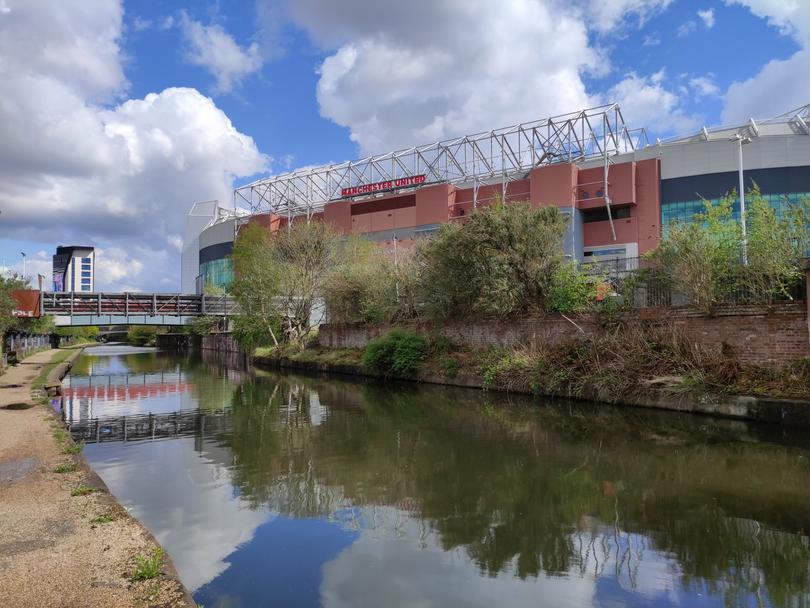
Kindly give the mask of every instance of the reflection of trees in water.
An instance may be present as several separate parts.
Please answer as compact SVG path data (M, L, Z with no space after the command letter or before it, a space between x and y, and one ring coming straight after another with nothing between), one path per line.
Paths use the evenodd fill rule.
M521 578L576 572L604 573L603 569L632 586L645 552L654 550L677 561L684 585L722 594L730 605L749 597L766 597L777 606L810 600L810 547L803 531L810 522L810 470L805 451L751 441L744 430L702 419L602 409L495 407L480 393L367 386L336 381L256 381L243 382L234 395L233 432L218 438L233 453L233 479L246 501L297 517L332 516L350 506L389 505L422 519L437 533L444 549L462 548L486 575L513 570Z

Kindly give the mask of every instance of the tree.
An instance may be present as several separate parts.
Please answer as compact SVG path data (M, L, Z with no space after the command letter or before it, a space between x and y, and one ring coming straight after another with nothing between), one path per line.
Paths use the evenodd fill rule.
M323 307L320 303L329 274L338 263L340 256L340 238L329 225L320 221L305 221L301 219L271 235L267 230L257 225L250 225L241 231L233 251L235 277L233 291L242 308L242 313L252 317L266 328L276 346L280 343L273 326L280 320L284 341L303 346L313 324L320 322L323 315Z
M743 273L743 282L749 292L756 300L771 303L774 298L785 297L790 298L790 289L800 282L803 273L800 267L800 259L806 255L808 247L808 238L807 227L810 220L810 203L805 200L793 205L784 204L781 215L763 198L756 184L746 196L747 206L747 252L748 264Z
M352 237L345 243L339 264L329 275L324 287L324 299L331 323L361 323L374 324L393 320L397 314L397 286L396 265L393 259L374 243L364 238Z
M741 234L739 224L732 216L732 205L737 193L733 191L721 199L716 206L706 200L704 212L695 215L694 220L688 223L675 222L671 224L659 246L648 257L657 268L670 274L673 289L687 296L693 306L710 315L715 309L739 283Z
M424 243L419 250L421 278L421 299L428 315L439 318L476 316L497 317L547 309L553 276L564 260L561 243L566 227L566 219L555 206L533 208L527 203L504 204L499 202L473 212L465 224L446 224L441 226L436 237Z

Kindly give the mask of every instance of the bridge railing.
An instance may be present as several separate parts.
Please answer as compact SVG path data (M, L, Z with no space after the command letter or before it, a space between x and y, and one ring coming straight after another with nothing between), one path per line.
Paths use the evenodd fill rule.
M153 316L229 316L238 313L238 305L233 297L225 295L183 294L106 293L64 292L44 292L40 300L42 314L74 316L75 315L101 315L124 316L138 315Z

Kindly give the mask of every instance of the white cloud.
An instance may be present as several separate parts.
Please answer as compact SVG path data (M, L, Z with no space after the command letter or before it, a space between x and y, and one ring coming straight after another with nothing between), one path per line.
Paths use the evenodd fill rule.
M3 211L0 237L55 244L72 241L91 244L114 254L105 270L100 257L99 287L110 291L123 281L134 282L147 289L167 277L178 284L179 260L171 236L183 233L184 217L192 202L217 198L230 201L232 179L265 170L268 159L260 154L251 138L238 132L214 102L193 89L173 88L138 99L121 100L127 88L118 41L122 31L122 11L118 0L99 0L68 5L5 0L9 11L0 18L0 80L3 84L3 99L0 105L0 207ZM33 31L49 40L47 45L37 43Z
M644 36L643 42L643 46L648 47L653 46L657 46L661 44L661 38L659 33L655 32Z
M709 9L699 10L697 12L698 17L702 20L706 28L709 29L713 28L715 24L715 13L713 8Z
M660 132L689 132L702 124L702 117L689 114L682 108L680 96L665 88L665 72L661 70L647 77L631 73L609 90L607 97L618 101L625 119L633 126L645 126L649 130L654 129Z
M695 31L697 27L696 21L692 20L688 20L679 26L676 33L678 37L684 37L689 35Z
M795 0L726 0L726 4L740 4L748 8L756 15L767 20L784 34L793 37L802 48L787 59L774 59L765 64L757 74L746 80L732 84L726 93L722 117L723 122L734 122L752 117L763 118L773 116L810 102L810 81L806 76L810 70L810 2Z
M699 97L712 97L720 95L720 90L713 80L713 76L710 74L705 76L694 77L689 80L689 86L694 94Z
M259 71L263 64L258 44L254 42L244 49L218 24L206 26L182 13L180 25L187 48L185 59L191 63L206 68L216 79L216 92L227 93L249 76Z
M601 103L606 97L585 87L585 78L610 74L611 67L608 52L593 40L596 32L600 40L631 25L645 22L671 5L671 0L573 0L490 0L474 3L463 0L416 0L410 3L386 0L370 4L361 0L336 3L319 0L260 0L260 13L266 20L285 15L307 32L315 43L330 53L319 67L317 94L322 115L347 128L362 154L380 152L576 110Z

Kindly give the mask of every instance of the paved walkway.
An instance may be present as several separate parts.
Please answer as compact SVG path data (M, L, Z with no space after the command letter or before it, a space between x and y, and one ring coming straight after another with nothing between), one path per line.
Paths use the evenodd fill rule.
M136 555L150 555L158 546L153 537L117 503L81 457L66 453L67 443L57 436L61 426L46 406L33 403L29 386L57 351L51 350L35 354L0 376L0 606L29 607L77 607L192 606L176 577L168 559L164 563L163 573L153 580L131 582ZM53 470L60 465L74 466L74 471L59 474ZM77 488L94 488L90 494L73 496ZM29 409L10 409L5 406L29 403Z

